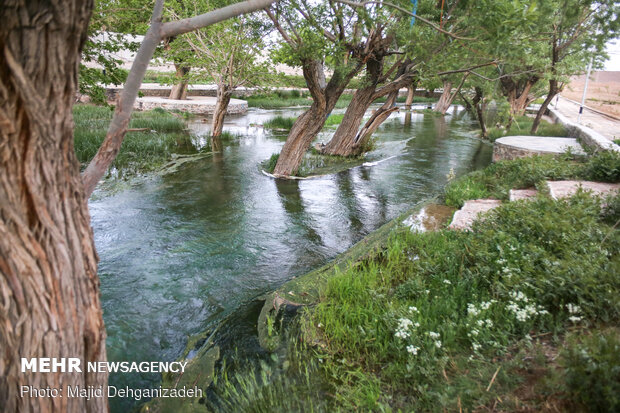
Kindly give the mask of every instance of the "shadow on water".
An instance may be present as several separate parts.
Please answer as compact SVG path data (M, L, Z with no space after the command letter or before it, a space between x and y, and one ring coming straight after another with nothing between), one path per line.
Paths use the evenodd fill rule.
M127 189L89 201L100 265L102 301L108 337L108 359L114 361L172 361L182 354L189 336L216 326L224 317L232 317L218 337L224 356L235 349L248 355L263 354L256 339L256 319L261 304L254 299L291 279L327 262L369 233L418 202L441 191L451 170L459 175L490 163L490 146L476 138L475 123L465 113L450 114L445 118L423 113L410 113L411 120L407 126L405 113L397 113L376 132L377 147L368 156L370 166L359 166L337 174L303 181L276 181L259 173L258 164L281 150L283 142L259 125L276 115L297 116L301 110L251 110L247 115L228 118L224 129L236 135L235 139L223 140L222 152L183 165L176 172L138 181ZM142 388L159 386L158 374L111 374L112 385ZM196 122L188 124L198 150L208 145L208 124ZM112 412L127 411L135 402L129 399L111 399ZM333 131L326 131L320 138L325 141Z

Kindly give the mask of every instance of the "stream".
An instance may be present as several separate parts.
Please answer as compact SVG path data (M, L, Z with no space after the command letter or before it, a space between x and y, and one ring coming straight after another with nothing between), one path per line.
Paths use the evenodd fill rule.
M325 263L417 202L439 193L446 183L451 169L457 176L488 165L491 158L491 146L477 139L476 123L460 108L452 108L446 118L426 113L414 113L408 121L405 113L395 113L375 134L378 143L362 165L336 174L298 181L275 180L261 173L258 164L278 152L284 143L283 137L265 130L259 125L276 115L298 116L304 109L265 110L252 108L244 115L227 117L225 130L236 135L224 143L223 152L184 164L174 173L137 178L122 190L106 193L100 188L89 204L99 259L99 272L106 329L108 359L112 361L172 361L180 356L190 336L213 326L258 296L276 288L291 278L305 273ZM158 387L159 374L111 374L110 385L136 387ZM210 126L197 118L188 123L196 147L206 146ZM132 399L110 399L112 412L124 412L134 404ZM255 318L240 322L248 336L255 335ZM335 128L322 133L318 141L327 141Z

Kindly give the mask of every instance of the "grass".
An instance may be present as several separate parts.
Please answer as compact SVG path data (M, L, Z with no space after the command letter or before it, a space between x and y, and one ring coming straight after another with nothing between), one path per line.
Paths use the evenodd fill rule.
M523 158L508 162L501 162L493 164L483 170L474 172L451 182L445 189L445 195L446 204L450 206L461 207L466 200L485 198L489 197L506 200L510 189L522 189L538 186L545 180L580 179L614 182L620 181L620 154L610 151L595 154L585 161L559 158L548 155Z
M324 277L316 305L306 307L298 318L300 328L286 341L289 351L280 350L257 371L226 375L213 390L229 404L220 410L231 411L239 404L247 411L273 410L382 411L538 410L551 404L565 411L589 409L612 412L619 406L620 370L618 324L620 320L620 232L614 229L601 200L581 191L571 198L557 201L542 196L533 201L506 203L475 223L471 231L447 231L415 233L405 228L393 231L385 247ZM473 191L500 191L514 184L530 185L547 176L591 174L594 170L609 169L609 159L578 163L570 160L541 157L500 163L461 179ZM300 388L302 396L298 404L292 406ZM618 195L607 204L619 205ZM291 351L292 343L303 343ZM277 373L287 373L284 381Z
M284 117L279 115L263 123L263 127L266 129L286 130L290 130L297 118L293 117Z
M506 136L531 135L530 132L534 119L534 118L527 116L518 116L513 122L509 131L507 131L503 128L496 128L498 127L489 128L488 133L488 138L492 143L499 138ZM567 137L567 132L563 125L550 123L542 119L537 132L534 136L561 137Z
M120 176L130 175L154 170L163 165L169 158L172 153L188 153L194 150L182 120L161 109L156 109L148 112L134 112L129 127L140 129L146 127L147 131L133 132L127 133L119 153L111 165ZM110 107L86 105L75 105L73 113L75 125L74 140L75 152L79 161L83 167L94 157L104 138L113 113Z
M331 114L333 115L329 115L324 124L324 127L327 127L339 125L342 121L344 117L344 114Z

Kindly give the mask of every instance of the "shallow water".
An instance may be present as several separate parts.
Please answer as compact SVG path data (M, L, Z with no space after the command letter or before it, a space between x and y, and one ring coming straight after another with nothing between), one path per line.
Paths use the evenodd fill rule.
M99 192L90 205L96 245L100 258L99 270L110 360L147 361L174 360L181 355L189 336L212 326L241 305L288 280L323 264L415 203L438 193L445 184L451 169L458 175L490 163L491 147L475 138L475 123L460 110L444 118L428 114L414 114L408 123L404 113L394 115L376 132L377 148L367 156L366 164L337 174L303 181L278 181L261 174L258 164L280 150L284 140L257 126L275 115L293 116L302 113L301 109L279 110L251 110L248 114L229 118L224 129L240 136L225 143L223 153L183 165L176 173L137 180L127 189L111 194ZM111 375L111 385L149 388L158 385L160 377L155 374ZM196 146L206 145L208 125L197 120L190 124ZM132 404L131 400L111 399L112 411L123 411ZM250 331L256 320L245 320ZM329 137L329 130L318 138L324 141Z

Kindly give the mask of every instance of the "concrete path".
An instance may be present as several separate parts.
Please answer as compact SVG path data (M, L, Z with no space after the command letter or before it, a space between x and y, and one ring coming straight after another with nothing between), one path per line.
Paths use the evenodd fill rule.
M581 118L581 124L590 128L599 133L610 140L620 139L620 121L612 118L592 111L586 108L584 108ZM550 107L556 110L569 120L577 123L579 112L579 104L573 101L560 97L556 108L556 100L554 99Z
M201 96L195 96L189 97L185 100L175 100L162 97L156 97L149 96L137 98L133 107L138 110L150 110L159 107L169 110L178 110L198 114L213 114L217 100L215 97ZM237 114L244 113L248 110L248 105L246 101L238 99L231 99L227 110L227 114Z

